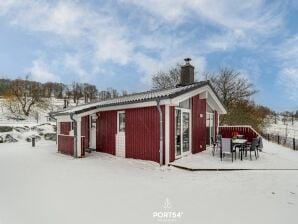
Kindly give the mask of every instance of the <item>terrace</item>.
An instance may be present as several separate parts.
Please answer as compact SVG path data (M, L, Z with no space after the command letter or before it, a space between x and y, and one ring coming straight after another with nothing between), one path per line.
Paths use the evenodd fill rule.
M193 171L198 170L269 170L298 170L298 152L282 146L267 141L263 139L263 147L262 151L258 151L259 155L257 159L253 155L251 160L249 155L243 156L243 160L240 159L240 152L236 149L236 160L231 161L231 155L226 156L221 160L220 151L219 147L215 151L214 156L212 152L213 148L212 146L207 147L207 150L197 154L192 154L177 160L169 165ZM256 131L249 126L223 126L219 128L219 132L223 138L232 138L232 133L238 132L236 133L243 135L246 140L250 142L259 135Z

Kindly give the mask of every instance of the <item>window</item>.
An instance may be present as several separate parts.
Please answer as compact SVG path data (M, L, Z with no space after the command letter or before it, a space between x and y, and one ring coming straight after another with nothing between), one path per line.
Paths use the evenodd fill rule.
M118 132L125 132L125 113L123 112L118 112Z
M190 100L188 99L179 103L179 107L182 108L190 109Z

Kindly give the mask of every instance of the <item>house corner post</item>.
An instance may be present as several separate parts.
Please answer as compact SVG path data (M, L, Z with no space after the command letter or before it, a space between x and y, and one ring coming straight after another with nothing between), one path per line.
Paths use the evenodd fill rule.
M61 131L60 128L60 123L57 119L56 122L56 143L58 150L59 148L59 136Z
M165 106L165 165L168 165L170 161L170 108L168 104L166 105Z
M81 117L77 117L76 121L77 123L77 133L76 131L77 135L77 153L76 157L80 157L82 156L81 137Z
M159 154L160 166L164 165L163 164L163 157L164 159L163 150L163 140L164 142L163 135L163 117L162 110L160 104L160 99L158 99L157 102L157 107L159 114L159 123L160 133L159 133L160 135L159 140L160 144L159 149Z

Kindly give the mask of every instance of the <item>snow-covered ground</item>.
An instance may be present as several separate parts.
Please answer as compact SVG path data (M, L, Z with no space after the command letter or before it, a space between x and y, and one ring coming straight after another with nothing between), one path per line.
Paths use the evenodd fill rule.
M56 123L52 122L47 122L49 123L37 124L26 124L28 125L21 124L23 125L16 124L6 125L4 126L0 125L0 144L12 142L16 142L18 141L22 142L30 140L34 136L38 142L39 139L46 137L44 138L55 140L56 138ZM3 128L8 128L13 130L6 131L8 130L3 131Z
M232 162L231 160L231 156L226 156L221 163L218 149L213 157L212 154L211 147L207 150L200 153L187 156L177 160L172 163L174 165L191 169L297 169L298 173L298 152L288 148L263 140L264 148L262 152L259 152L259 158L256 160L254 153L252 151L252 160L250 160L249 152L247 157L244 156L242 162L239 158L239 153L237 149L237 159Z
M54 141L40 141L35 148L30 147L30 143L20 143L0 144L0 224L41 224L112 223L199 223L250 223L283 223L292 224L297 223L298 199L298 171L267 171L193 172L172 168L159 167L156 163L136 160L124 159L101 153L89 153L86 158L77 159L57 153ZM180 215L172 219L161 218L162 214ZM273 151L288 150L279 146L273 147Z
M285 122L283 121L283 117L281 116L279 116L276 121L276 124L274 119L271 119L269 123L264 130L265 133L267 133L275 135L284 136L282 137L297 138L298 140L298 121L296 120L292 123L290 119L289 119Z
M48 114L50 112L63 110L64 103L64 99L57 99L53 97L45 99L48 101L49 106L46 108L40 109L42 108L35 108L34 106L32 111L31 112L31 116L27 117L23 115L18 115L23 119L21 120L13 119L17 116L15 115L14 115L9 111L5 105L5 101L0 95L0 125L4 126L5 125L35 125L38 123L43 123L48 122L49 118ZM72 99L71 101L70 99L68 107L72 107L76 106ZM86 102L82 99L80 99L78 103L78 105L84 104Z

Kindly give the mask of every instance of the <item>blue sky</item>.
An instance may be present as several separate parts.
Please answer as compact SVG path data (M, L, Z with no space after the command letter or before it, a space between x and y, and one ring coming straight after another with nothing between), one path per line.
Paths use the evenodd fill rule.
M254 98L256 102L279 111L298 109L298 1L232 0L119 0L102 1L98 0L82 1L47 1L7 0L0 2L0 77L5 78L23 77L29 73L31 79L43 82L50 81L60 81L66 83L76 81L94 83L100 89L111 87L132 92L149 89L151 84L151 75L159 71L165 71L178 62L182 63L184 57L191 57L198 73L198 78L202 79L201 75L203 71L215 72L221 67L228 66L239 71L254 84L259 91Z

